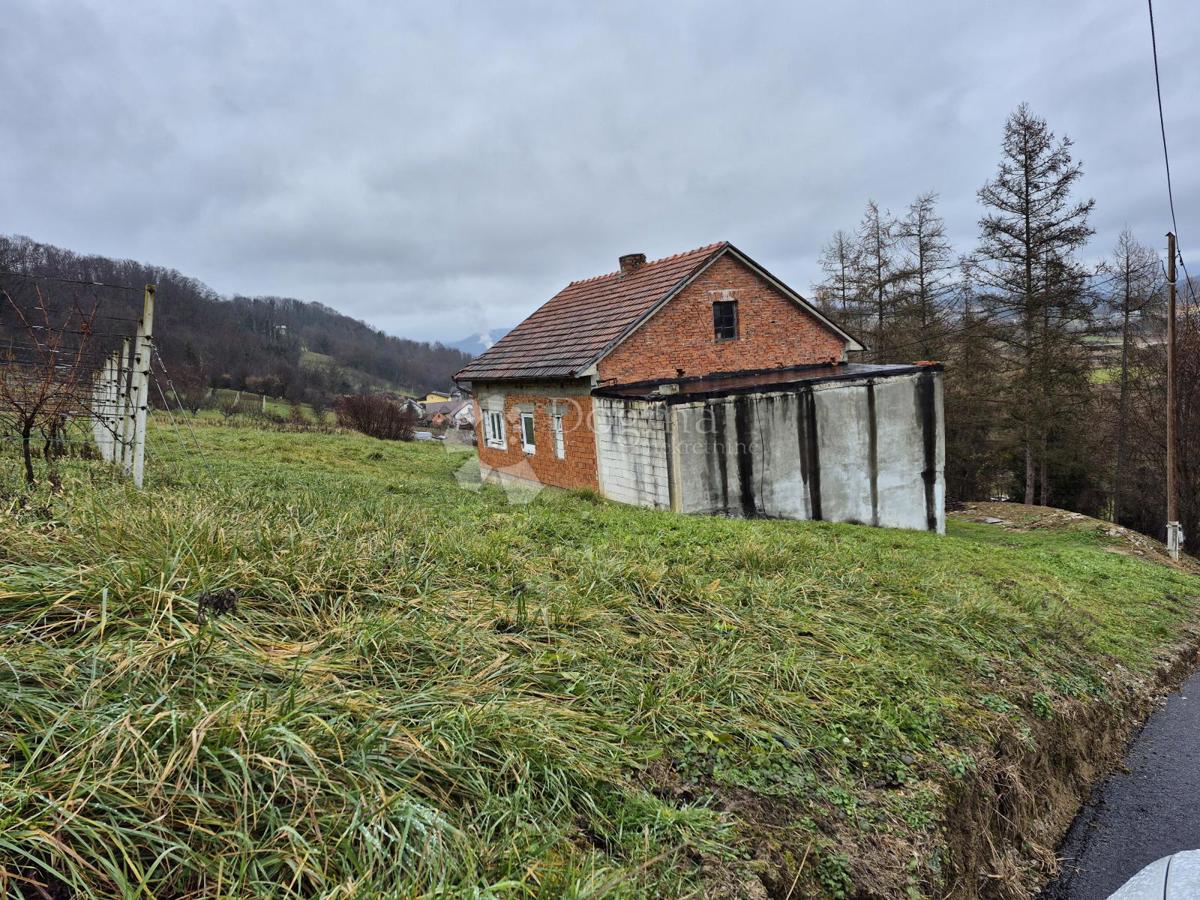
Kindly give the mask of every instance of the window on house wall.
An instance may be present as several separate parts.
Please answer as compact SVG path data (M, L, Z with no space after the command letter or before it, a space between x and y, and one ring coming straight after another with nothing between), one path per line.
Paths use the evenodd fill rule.
M561 409L553 409L551 416L551 423L555 454L556 458L561 459L565 459L565 440L563 422L563 414Z
M534 415L532 412L522 412L520 417L522 448L525 453L530 454L535 453Z
M489 410L484 413L484 420L485 442L490 447L502 449L505 445L505 437L503 412L498 410Z
M737 300L725 300L713 302L713 311L714 336L716 341L735 340L738 336L737 307Z

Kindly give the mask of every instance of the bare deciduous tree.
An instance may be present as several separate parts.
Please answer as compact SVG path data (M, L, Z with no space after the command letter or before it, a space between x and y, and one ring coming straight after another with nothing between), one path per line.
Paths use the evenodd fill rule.
M1156 253L1136 240L1127 227L1122 232L1109 260L1101 267L1111 281L1110 308L1121 336L1121 353L1117 409L1115 419L1115 444L1113 465L1112 514L1113 521L1120 521L1127 461L1131 352L1142 327L1144 314L1161 301L1160 261Z
M6 328L7 336L0 348L0 423L11 429L20 438L26 481L30 485L36 482L32 445L34 432L41 429L46 441L46 456L50 456L61 441L64 425L71 417L90 416L89 406L92 370L88 362L88 351L92 335L95 309L87 314L76 304L63 322L54 323L39 289L34 286L36 304L31 317L7 291L0 291L0 305L15 316L16 323Z

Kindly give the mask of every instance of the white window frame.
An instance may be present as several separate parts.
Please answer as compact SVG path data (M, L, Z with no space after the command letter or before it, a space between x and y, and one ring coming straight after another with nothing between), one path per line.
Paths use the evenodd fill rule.
M536 452L536 442L534 412L528 411L522 411L519 415L520 436L522 451L528 455L534 455ZM526 420L529 424L529 434L533 436L533 440L527 441Z
M564 417L562 408L553 408L551 412L551 428L553 439L555 455L556 459L566 459L566 454L564 424Z
M503 410L484 409L484 426L485 442L488 447L502 449L506 446L505 439L505 427Z

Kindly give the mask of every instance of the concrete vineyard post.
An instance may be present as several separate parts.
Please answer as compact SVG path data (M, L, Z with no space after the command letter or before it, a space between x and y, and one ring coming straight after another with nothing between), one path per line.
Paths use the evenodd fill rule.
M111 355L104 360L103 366L98 376L95 416L98 420L97 439L98 450L102 459L106 461L109 459L109 430L111 367L112 359Z
M112 388L113 374L113 357L109 356L95 378L92 406L93 429L98 451L103 460L108 461L112 459L112 447L113 437L111 427Z
M126 443L122 465L123 474L127 476L133 475L135 450L138 440L138 414L142 401L140 390L140 361L144 347L142 322L139 322L133 342L129 362L129 383L126 416Z
M143 312L135 340L133 383L137 386L132 392L135 404L133 422L133 441L130 468L135 486L140 489L143 485L144 470L145 441L149 400L149 385L150 361L153 344L153 325L155 285L146 285Z
M107 420L109 435L109 444L106 458L109 463L115 463L118 458L120 418L120 358L119 351L114 351L111 355L108 363L109 371Z
M113 462L124 468L132 430L130 418L129 371L131 352L131 341L127 338L122 340L122 346L118 358L116 416L116 444Z
M119 374L120 368L119 351L114 351L111 355L108 362L109 375L108 382L108 404L106 413L109 439L106 458L109 463L114 463L117 458L119 418Z
M90 406L93 430L93 435L97 450L103 459L105 453L104 432L104 413L103 406L106 387L105 382L106 366L93 375L93 383Z

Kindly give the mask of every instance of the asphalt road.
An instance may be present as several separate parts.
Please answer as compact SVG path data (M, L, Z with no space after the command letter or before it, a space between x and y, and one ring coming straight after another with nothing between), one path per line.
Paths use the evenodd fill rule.
M1159 858L1178 851L1200 848L1200 672L1167 699L1166 706L1155 711L1131 745L1125 761L1126 771L1112 775L1093 795L1074 823L1058 853L1062 863L1062 873L1041 895L1042 900L1104 900L1140 869Z

